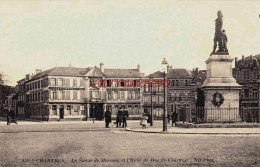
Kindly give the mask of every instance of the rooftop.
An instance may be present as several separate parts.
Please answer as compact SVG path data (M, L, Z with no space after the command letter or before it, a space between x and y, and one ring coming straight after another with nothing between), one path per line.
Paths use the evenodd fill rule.
M191 78L191 72L190 70L179 68L181 69L175 68L177 69L169 69L168 73L167 74L167 78L174 78L178 79L187 78Z

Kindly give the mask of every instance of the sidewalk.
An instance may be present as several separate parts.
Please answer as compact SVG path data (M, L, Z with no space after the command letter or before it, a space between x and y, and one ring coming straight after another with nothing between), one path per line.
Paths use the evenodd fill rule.
M18 124L11 123L13 124L10 125L44 125L59 124L93 124L93 122L91 121L47 121L49 122L45 121L37 121L39 122L34 121L20 120L17 121ZM5 121L0 121L0 126L6 126L7 122ZM104 121L95 121L95 124L102 124L100 123L104 124Z
M191 128L193 129L188 128L172 127L168 127L167 131L165 132L162 131L162 126L161 128L155 127L157 128L153 128L147 127L147 129L135 128L127 128L126 131L141 133L152 133L171 134L198 134L217 135L215 134L222 135L238 135L242 134L244 135L255 134L259 134L260 136L260 128Z

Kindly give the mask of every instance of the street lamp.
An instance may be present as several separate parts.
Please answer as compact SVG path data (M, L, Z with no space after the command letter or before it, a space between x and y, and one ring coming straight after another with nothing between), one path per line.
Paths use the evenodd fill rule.
M166 75L165 70L163 74L164 80L164 107L163 122L163 131L167 131L167 115L166 100L166 96L165 98L166 94L166 83L165 85L166 81Z
M150 88L151 92L151 115L150 126L153 126L153 101L152 100L153 96L153 92L152 89L153 91L152 86L153 85L151 81L151 90Z
M94 124L95 114L94 116L95 112L95 105L93 104L92 112L93 118L93 122Z

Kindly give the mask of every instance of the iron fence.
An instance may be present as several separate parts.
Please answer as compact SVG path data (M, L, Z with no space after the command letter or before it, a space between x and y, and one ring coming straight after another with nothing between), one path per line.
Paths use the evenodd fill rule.
M219 123L217 122L224 123L242 122L255 123L259 123L260 119L260 108L258 107L251 107L231 108L219 108L217 107L213 108L209 108L200 107L196 108L180 108L178 112L178 119L181 121L185 122L202 123Z

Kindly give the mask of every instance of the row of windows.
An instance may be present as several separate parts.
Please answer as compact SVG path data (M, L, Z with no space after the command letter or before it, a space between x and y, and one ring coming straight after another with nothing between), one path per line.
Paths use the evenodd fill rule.
M127 98L129 100L139 100L140 98L140 92L126 91L115 91L111 92L108 92L107 95L107 99L110 100L114 99L117 100L125 100Z
M258 71L244 70L242 72L238 72L236 75L236 79L238 80L245 79L243 80L256 79L260 79L260 72Z
M26 84L26 89L29 90L34 90L43 88L48 86L48 80L46 77L45 79L36 81Z
M258 93L257 89L253 89L251 93L251 95L249 89L244 89L244 98L251 98L251 97L255 99L258 98Z
M26 101L26 95L19 95L18 97L18 101Z
M53 86L65 86L69 87L71 85L70 80L71 82L70 78L51 78L50 81L50 85ZM72 86L75 87L81 86L79 87L84 87L84 80L82 79L79 80L79 84L78 81L78 79L74 78L72 81Z
M77 90L69 91L71 90L56 90L54 91L50 91L50 99L68 100L72 99L76 100L79 99L83 99L84 97L84 90L79 91Z
M180 91L175 91L171 92L171 94L170 99L173 100L180 100L181 98L182 97L186 99L188 99L189 92L187 91L182 92ZM180 95L183 94L182 96Z
M31 106L29 109L31 117L32 116L47 116L48 114L48 106Z
M170 86L182 86L183 85L188 86L188 80L183 80L185 81L181 80L171 80L171 82Z
M81 106L75 105L66 105L65 109L68 110L72 110L72 108L75 112L79 110L84 110L84 106L82 104ZM57 110L57 105L51 105L51 110ZM64 108L64 107L65 106L61 107Z
M120 80L122 81L116 80L112 82L112 80L101 79L103 80L90 79L90 87L92 87L95 83L95 86L102 87L123 87L127 86L132 87L136 87L137 85L137 80Z
M29 102L38 102L48 100L48 91L39 91L41 92L36 92L29 95Z
M163 96L153 96L152 98L152 102L156 104L161 104L165 101L164 100ZM151 103L151 97L149 96L145 96L144 99L144 103Z

